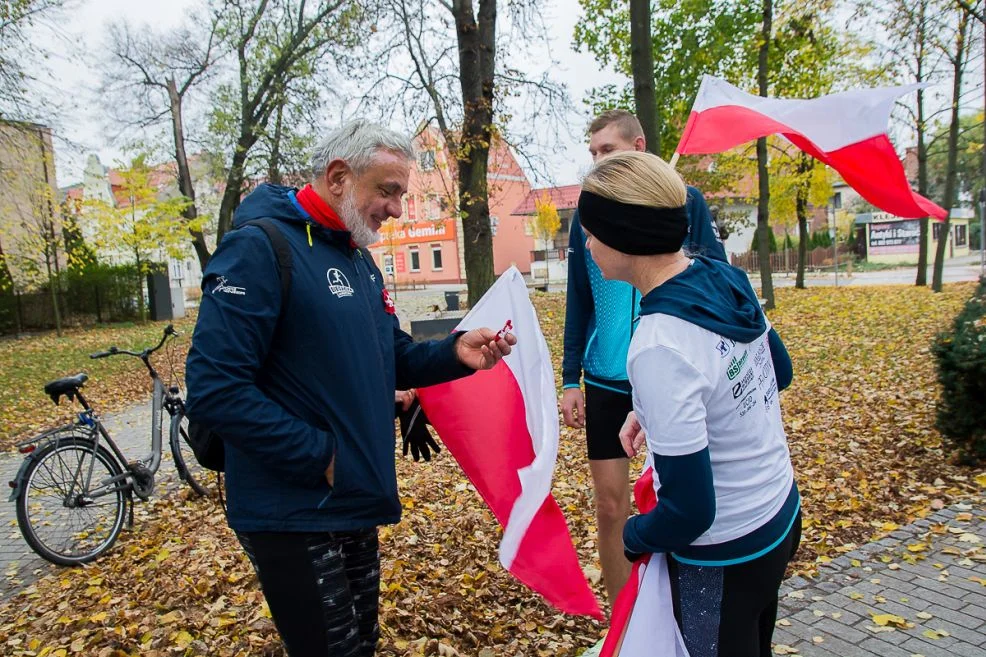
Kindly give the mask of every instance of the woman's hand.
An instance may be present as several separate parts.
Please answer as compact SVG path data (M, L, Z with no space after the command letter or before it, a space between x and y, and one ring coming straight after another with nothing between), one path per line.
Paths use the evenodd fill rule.
M639 449L646 442L646 435L637 419L634 411L630 411L619 433L619 437L622 445L628 457L632 458L637 455Z

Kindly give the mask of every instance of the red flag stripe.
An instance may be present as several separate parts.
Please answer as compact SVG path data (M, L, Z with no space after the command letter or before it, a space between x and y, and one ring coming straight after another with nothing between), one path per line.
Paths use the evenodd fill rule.
M690 114L677 150L681 154L702 154L726 151L742 143L772 134L781 134L796 146L837 171L847 183L865 199L880 209L898 216L916 218L928 216L944 219L947 213L942 207L915 193L911 189L902 165L886 134L880 134L826 153L807 136L772 118L747 107L735 105L720 105Z
M533 442L525 421L525 400L512 371L505 362L500 362L492 370L477 372L468 378L419 390L422 407L443 441L500 523L504 526L522 489L517 470L528 467L535 458ZM590 615L602 619L602 614L578 562L565 519L553 497L548 496L535 516L509 569L517 578L565 613Z

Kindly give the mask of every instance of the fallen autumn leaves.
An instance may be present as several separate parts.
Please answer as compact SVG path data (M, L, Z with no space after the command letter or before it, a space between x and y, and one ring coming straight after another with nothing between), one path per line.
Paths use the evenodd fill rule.
M779 308L770 317L790 349L796 372L794 385L781 398L805 508L805 538L794 569L810 575L819 559L829 558L974 491L973 473L947 464L932 424L937 387L928 348L932 336L946 326L973 288L956 284L938 296L917 287L778 290ZM107 556L83 570L45 569L44 577L1 608L0 644L9 655L282 655L252 573L226 526L221 512L213 501L187 501L182 491L137 508L142 517ZM446 453L435 462L422 465L400 459L398 469L406 516L400 525L382 529L382 638L379 655L572 656L599 638L603 626L590 620L561 617L500 569L495 556L499 535L494 521ZM581 434L564 429L554 492L566 515L583 564L599 592L589 474ZM564 299L553 294L535 298L554 363L560 365Z

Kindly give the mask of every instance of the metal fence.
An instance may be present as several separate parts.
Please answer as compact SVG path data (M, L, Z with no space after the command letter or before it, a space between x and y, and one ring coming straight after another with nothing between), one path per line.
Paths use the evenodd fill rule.
M834 268L834 247L819 247L806 252L805 269L809 271L814 271ZM798 250L794 248L781 250L770 254L770 267L772 272L796 272L798 268L799 257ZM758 252L750 251L743 254L734 254L730 257L732 265L750 272L758 272L760 267L760 260ZM854 253L851 247L844 245L840 245L838 251L840 264L845 263Z
M63 274L56 284L58 289L56 295L62 326L90 325L95 323L129 321L137 318L139 313L136 294L136 275L133 267L121 266L117 267L95 267L83 272ZM0 335L55 328L54 304L50 288L46 286L35 291L24 293L9 291L0 293Z

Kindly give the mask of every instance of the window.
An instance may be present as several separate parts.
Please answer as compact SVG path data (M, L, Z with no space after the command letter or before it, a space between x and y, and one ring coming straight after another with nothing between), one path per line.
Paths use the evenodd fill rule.
M385 254L382 259L383 261L383 269L385 274L390 275L394 275L394 256L389 254Z
M410 272L420 272L420 265L419 252L417 247L412 247L409 249L410 261Z
M429 171L435 168L435 152L431 150L419 152L418 159L419 168L423 171Z
M937 222L932 224L932 239L936 241L939 239L942 224Z
M437 221L440 217L440 203L439 196L434 194L430 194L425 197L425 218L429 221Z
M432 271L441 271L443 266L442 255L442 250L441 245L435 244L431 245L432 261Z
M956 224L954 230L955 246L965 246L967 242L967 225Z
M836 192L833 197L833 205L834 209L842 209L842 197L841 192Z

